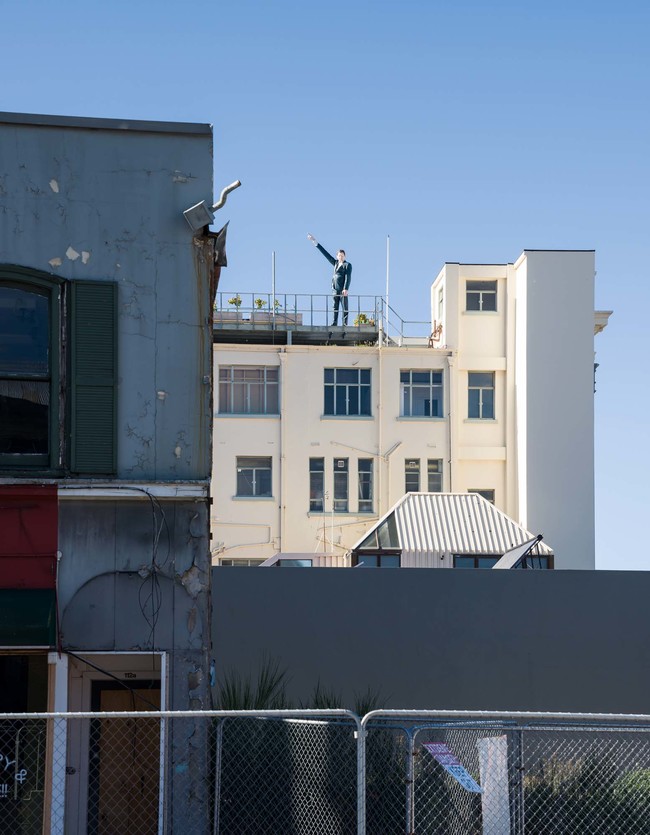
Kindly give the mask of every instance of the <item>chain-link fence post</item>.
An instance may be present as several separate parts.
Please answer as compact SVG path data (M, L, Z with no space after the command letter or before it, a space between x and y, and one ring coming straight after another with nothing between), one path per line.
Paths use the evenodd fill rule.
M405 832L409 835L414 835L415 827L415 739L418 729L406 729L407 746L406 757L406 823Z
M356 752L357 750L357 835L366 835L366 741L367 733L365 727L358 717L355 717L357 724L355 734L357 741Z

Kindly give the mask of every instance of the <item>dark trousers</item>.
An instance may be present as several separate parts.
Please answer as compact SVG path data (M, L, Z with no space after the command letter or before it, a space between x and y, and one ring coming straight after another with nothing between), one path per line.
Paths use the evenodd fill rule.
M348 321L348 296L335 291L333 295L333 326L338 324L339 307L342 299L343 317L343 325L347 325Z

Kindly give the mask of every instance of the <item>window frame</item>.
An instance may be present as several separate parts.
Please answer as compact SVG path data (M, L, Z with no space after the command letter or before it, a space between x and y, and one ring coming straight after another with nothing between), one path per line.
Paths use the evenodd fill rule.
M500 558L501 557L483 554L452 554L453 567L463 570L470 569L478 569L489 570L497 563ZM461 560L473 561L474 565L458 565L457 562ZM492 562L492 565L481 565L480 560Z
M495 503L496 491L492 488L468 488L467 491L468 493L480 495L487 501L494 505Z
M246 455L244 456L236 456L236 488L235 497L239 499L273 499L273 461L272 456L258 456ZM239 475L245 470L251 470L253 474L251 482L252 493L240 493L240 482ZM256 487L257 483L258 473L269 472L269 493L258 492ZM247 466L239 462L250 461L263 461L269 461L268 466Z
M358 458L357 463L358 487L358 513L373 513L374 507L374 463L372 458ZM368 495L361 495L365 492Z
M404 458L405 493L414 492L420 492L421 478L421 463L419 458ZM417 466L410 469L414 474L417 470L417 489L415 490L409 488L409 463L417 464Z
M495 420L496 408L496 375L494 371L468 371L468 381L467 385L468 397L468 410L467 414L469 420ZM472 375L491 375L492 380L490 385L480 385L475 382L472 385ZM488 391L492 392L491 405L491 414L484 413L487 409L484 399L484 392ZM472 414L472 410L473 406L471 392L478 391L477 414Z
M475 313L498 312L498 281L495 279L467 279L465 287L465 311L471 313ZM471 307L470 305L470 296L477 296L477 307ZM494 306L489 306L493 303ZM488 303L486 307L486 300Z
M309 513L321 513L325 512L325 457L309 457ZM317 507L318 498L314 498L314 494L318 489L317 481L320 480L320 507ZM314 468L315 462L320 462L320 468Z
M0 469L15 473L25 472L30 474L58 472L62 471L65 451L62 417L65 413L60 383L66 356L64 352L66 341L62 332L64 293L65 284L62 279L25 268L0 265L0 285L47 297L49 337L48 344L48 371L46 375L32 375L10 372L0 373L0 379L5 380L33 379L49 383L48 426L47 434L48 448L47 453L0 453Z
M278 416L280 412L280 395L279 366L274 365L223 364L218 366L218 376L219 398L217 415L247 415L263 417L270 416ZM234 375L238 371L247 371L263 371L263 380L256 381L236 380ZM260 387L260 399L263 404L263 411L251 411L251 387ZM245 411L235 411L236 393L240 387L244 390ZM270 410L268 405L269 394L274 386L277 406L276 410ZM268 379L270 371L275 372L276 380ZM227 372L230 378L222 380L222 372ZM227 396L222 396L222 387L227 387Z
M347 418L351 417L372 418L372 368L342 367L325 367L323 377L323 416L328 417ZM336 379L338 377L355 372L358 379L354 382L350 382ZM344 393L345 407L344 411L338 411L338 405L339 395ZM356 390L357 408L355 412L350 394L352 390ZM367 411L363 410L364 401L367 396ZM367 383L361 376L367 372ZM327 404L330 398L331 403ZM329 375L332 379L328 380Z
M333 472L332 509L334 513L349 513L349 458L333 458ZM345 462L344 465L337 467L337 462ZM341 487L344 487L340 495L337 495ZM344 478L337 478L337 476L344 476Z
M444 492L444 463L443 459L427 459L427 487L429 493L439 493ZM439 489L432 489L432 476L436 476L439 483ZM433 464L437 465L437 469L432 469Z
M401 562L402 550L400 549L383 548L379 547L365 552L361 550L354 551L351 556L351 566L365 568L402 568ZM398 565L382 565L382 561L390 559L393 560L397 557ZM365 564L365 560L376 560L376 565Z
M442 419L444 415L444 369L400 369L400 417L423 419ZM413 399L414 389L428 389L429 399L425 398L423 402L429 405L429 414L413 414ZM426 374L430 377L428 383L421 382L412 380L415 374L422 375ZM439 375L440 383L434 383L433 375ZM434 402L439 405L434 415L432 407ZM410 376L408 382L403 379L404 375ZM408 409L406 402L408 396ZM438 397L433 396L437 393Z

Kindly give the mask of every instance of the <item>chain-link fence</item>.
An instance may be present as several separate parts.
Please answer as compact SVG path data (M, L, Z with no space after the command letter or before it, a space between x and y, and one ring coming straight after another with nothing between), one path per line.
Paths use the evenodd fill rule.
M366 799L365 832L370 835L399 832L424 835L650 835L650 727L648 717L604 717L521 714L476 715L461 712L447 716L430 712L376 712L363 719L366 741Z
M329 711L177 712L0 715L0 835L36 835L44 832L145 835L161 833L245 835L512 835L650 835L650 717L604 717L550 714L375 711L361 719L346 710Z

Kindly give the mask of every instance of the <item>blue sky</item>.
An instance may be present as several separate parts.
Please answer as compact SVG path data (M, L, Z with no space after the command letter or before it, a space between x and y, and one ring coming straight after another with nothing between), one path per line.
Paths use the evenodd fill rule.
M0 109L11 111L213 123L215 131L215 189L238 178L244 183L219 216L232 221L222 290L269 291L271 251L276 250L278 291L326 292L327 274L305 237L310 231L329 248L345 247L354 266L354 293L383 294L386 234L391 235L391 303L405 319L424 319L430 284L444 261L513 262L524 248L595 248L597 261L596 307L615 311L607 330L597 338L596 453L597 566L601 568L648 568L644 545L647 507L649 375L647 358L650 208L650 5L632 0L516 2L363 1L236 0L226 3L135 0L99 4L69 0L0 0L0 20L5 36L0 57Z

